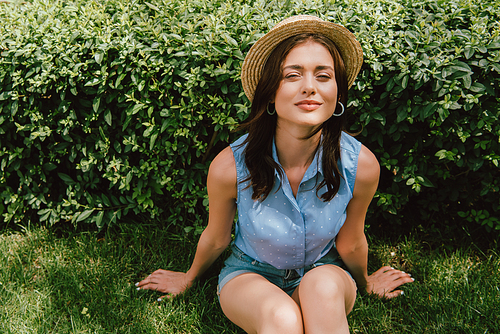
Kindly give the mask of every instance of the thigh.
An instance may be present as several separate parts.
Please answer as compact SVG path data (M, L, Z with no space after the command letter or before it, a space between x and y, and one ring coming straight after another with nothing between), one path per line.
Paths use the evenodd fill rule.
M351 311L355 301L356 295L356 286L350 275L344 270L338 266L326 264L315 268L307 272L302 279L298 287L294 292L292 297L299 305L302 311L304 326L307 332L322 332L325 330L335 328L337 333L348 333L347 314Z
M295 301L281 289L260 275L255 273L244 273L232 279L224 285L220 292L220 303L223 311L229 319L248 333L302 333L303 326L301 313L299 308Z

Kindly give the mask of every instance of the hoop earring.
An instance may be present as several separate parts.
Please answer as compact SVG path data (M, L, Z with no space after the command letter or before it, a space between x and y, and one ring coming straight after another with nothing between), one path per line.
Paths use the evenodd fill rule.
M267 111L267 112L270 116L274 115L276 112L276 111L273 107L273 111L271 113L269 110L269 102L266 109Z
M342 108L342 110L339 114L333 113L333 116L340 117L338 116L342 116L345 110L344 106L339 100L338 105L339 103Z

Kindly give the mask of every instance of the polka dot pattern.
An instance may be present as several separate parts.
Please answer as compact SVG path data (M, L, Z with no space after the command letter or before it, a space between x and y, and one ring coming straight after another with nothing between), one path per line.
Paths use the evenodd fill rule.
M287 178L280 179L279 174L275 172L275 184L269 196L263 201L255 201L251 200L252 188L247 188L248 182L238 182L238 220L236 225L235 238L235 245L249 256L261 262L270 264L279 269L299 269L311 264L326 254L333 246L335 237L346 219L346 208L352 196L357 167L358 156L362 145L355 139L343 132L341 140L341 162L339 166L343 176L338 194L329 202L324 202L316 196L316 186L323 178L322 163L322 149L318 151L313 161L305 173L295 198ZM244 162L243 152L245 147L240 144L245 140L246 134L231 145L236 163L238 180L243 180L249 174ZM279 164L274 144L273 146L273 158ZM321 189L318 194L322 194L325 190Z

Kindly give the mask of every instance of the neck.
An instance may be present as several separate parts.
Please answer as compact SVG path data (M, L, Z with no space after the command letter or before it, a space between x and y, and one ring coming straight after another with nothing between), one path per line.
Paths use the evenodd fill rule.
M284 169L302 168L307 169L307 168L313 160L317 148L321 138L321 130L310 138L304 139L311 134L299 133L292 133L288 131L280 130L278 126L276 130L275 142L278 158L280 163Z

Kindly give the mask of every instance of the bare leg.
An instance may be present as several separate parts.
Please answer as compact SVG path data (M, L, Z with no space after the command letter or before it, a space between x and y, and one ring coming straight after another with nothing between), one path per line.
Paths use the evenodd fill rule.
M301 312L296 302L289 296L279 288L258 274L252 273L245 273L234 278L224 285L221 291L220 300L222 310L229 319L248 333L274 334L281 333L292 334L299 333L303 333L303 326Z
M347 272L337 266L331 265L324 265L313 269L304 276L299 286L294 292L292 297L300 306L304 324L304 329L305 333L349 333L347 318L347 314L351 311L355 301L356 295L356 288L355 284Z

